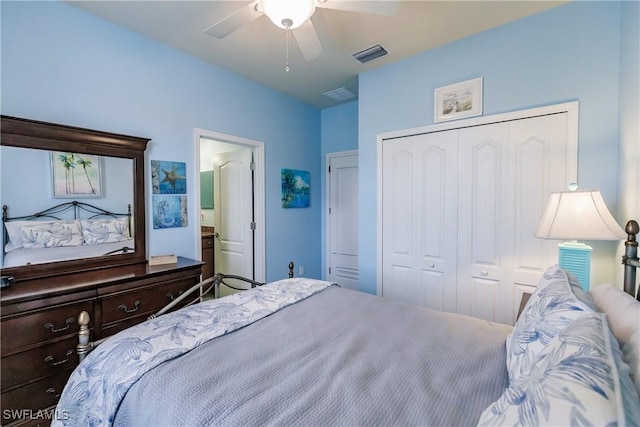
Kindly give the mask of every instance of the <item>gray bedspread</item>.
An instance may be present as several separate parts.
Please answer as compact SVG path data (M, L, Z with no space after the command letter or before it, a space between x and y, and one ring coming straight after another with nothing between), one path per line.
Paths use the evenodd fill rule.
M505 357L505 340L512 327L458 315L439 312L403 304L334 286L245 327L206 343L178 358L164 363L143 375L127 392L116 414L114 425L264 426L272 425L329 426L410 426L414 425L443 426L475 425L484 409L499 397L508 384Z

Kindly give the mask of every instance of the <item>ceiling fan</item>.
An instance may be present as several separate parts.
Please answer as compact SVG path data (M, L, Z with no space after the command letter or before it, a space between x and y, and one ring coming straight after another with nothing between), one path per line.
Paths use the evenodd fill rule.
M276 26L286 30L287 42L287 63L285 69L289 72L288 59L289 33L293 33L295 39L306 60L310 61L320 56L324 52L313 24L311 18L317 7L352 12L370 13L387 16L395 13L399 0L372 1L362 0L256 0L232 13L204 30L206 34L219 38L223 38L245 25L264 15L268 17Z

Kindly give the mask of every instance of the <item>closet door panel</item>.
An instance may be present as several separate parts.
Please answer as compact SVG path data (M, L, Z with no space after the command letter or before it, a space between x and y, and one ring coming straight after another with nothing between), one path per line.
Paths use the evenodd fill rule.
M501 312L503 305L500 300L500 291L505 274L503 254L506 250L503 229L509 221L510 185L508 173L509 144L508 133L508 124L501 123L460 129L459 152L460 184L458 190L459 211L466 214L459 217L458 244L458 312L495 321L501 321L505 318Z
M383 277L383 296L446 311L456 311L456 258L455 235L456 231L457 145L457 131L445 132L407 137L386 143L383 149L383 166L384 170L383 189ZM397 274L401 266L404 274Z
M414 214L415 204L412 195L415 191L414 176L414 151L410 140L395 140L385 147L383 193L385 198L383 212L384 224L383 228L384 256L383 280L385 284L394 284L383 288L383 296L402 301L410 302L413 293L416 258L413 234L413 228L417 226L414 222Z
M567 143L568 125L567 113L560 113L511 122L510 127L510 139L514 154L515 211L513 239L513 256L514 264L511 301L518 302L523 289L535 289L542 274L548 266L557 263L557 242L534 238L533 234L543 214L550 191L565 191L571 179L568 175ZM512 302L507 322L514 322L519 305Z
M472 284L471 291L474 302L471 307L471 311L470 315L474 317L491 320L496 319L501 317L500 290L500 281L498 280L483 279L475 277L470 278Z

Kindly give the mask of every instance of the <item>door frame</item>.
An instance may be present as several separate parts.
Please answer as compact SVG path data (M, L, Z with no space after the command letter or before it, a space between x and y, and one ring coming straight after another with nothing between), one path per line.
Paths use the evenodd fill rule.
M329 169L331 159L349 156L358 156L358 149L350 150L328 153L326 154L325 169L325 241L325 274L327 279L330 277L329 270L331 258L331 216L329 213L331 197L331 185L330 181L331 177Z
M382 186L383 182L383 143L392 143L396 139L416 135L483 125L552 114L568 113L567 144L567 183L578 183L578 139L579 101L572 101L553 105L461 120L378 134L377 139L377 167L376 171L377 199L377 216L376 223L377 227L376 246L376 295L382 295L383 246L382 233L383 220L382 216L383 202Z
M254 161L255 165L254 174L254 219L256 226L254 238L255 252L254 256L255 272L255 280L261 282L266 282L266 231L265 208L265 151L264 142L208 130L196 128L194 129L195 151L195 164L199 172L200 164L200 139L203 138L213 139L218 141L251 148L254 150ZM197 249L197 253L201 253L201 219L200 214L196 215L197 221L197 226L194 231ZM196 206L200 206L200 173L195 174L196 190Z

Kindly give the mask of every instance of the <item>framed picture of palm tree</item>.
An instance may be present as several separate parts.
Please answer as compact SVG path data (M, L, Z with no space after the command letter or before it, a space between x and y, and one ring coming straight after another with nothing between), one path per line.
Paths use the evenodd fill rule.
M53 191L53 197L60 198L91 198L102 197L102 179L101 166L102 160L100 156L78 153L51 151L51 163Z

